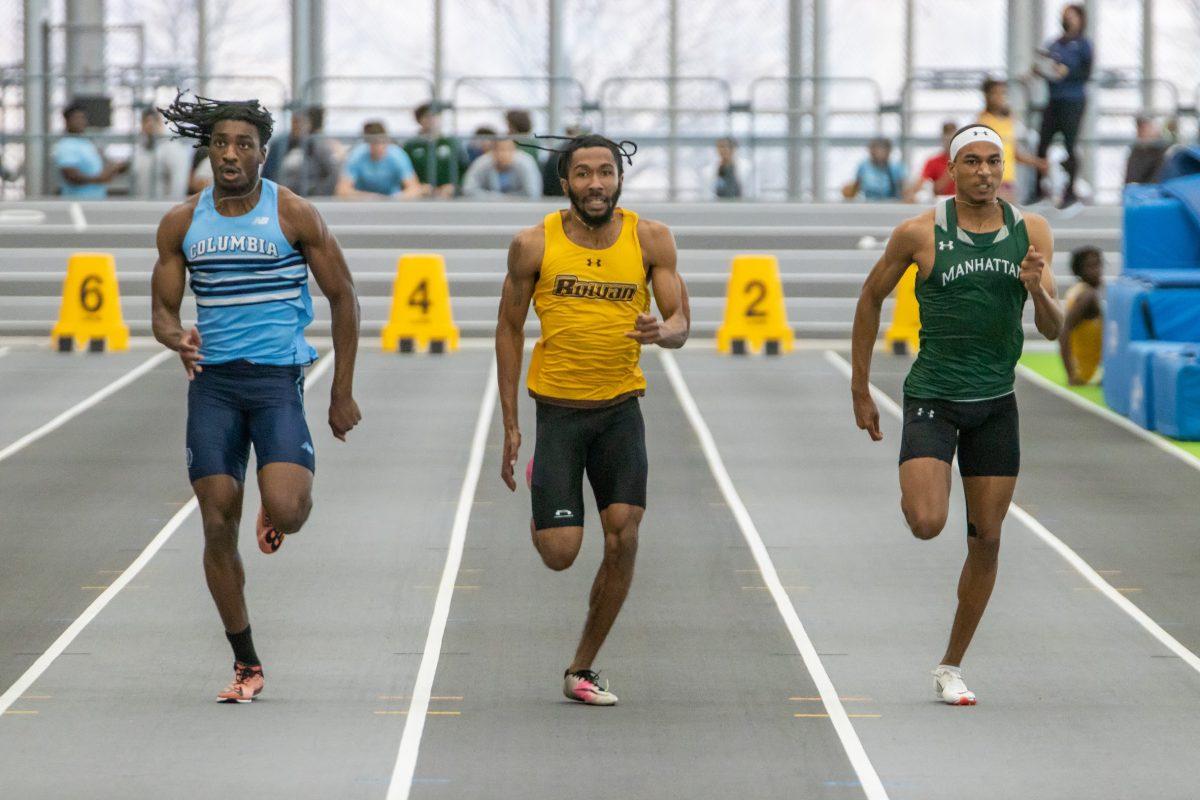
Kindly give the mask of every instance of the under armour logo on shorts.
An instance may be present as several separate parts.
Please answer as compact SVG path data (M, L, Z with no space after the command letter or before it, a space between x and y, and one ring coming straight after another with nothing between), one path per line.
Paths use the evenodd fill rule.
M560 509L556 511L554 517L557 519L569 518L574 516L572 511L568 509Z

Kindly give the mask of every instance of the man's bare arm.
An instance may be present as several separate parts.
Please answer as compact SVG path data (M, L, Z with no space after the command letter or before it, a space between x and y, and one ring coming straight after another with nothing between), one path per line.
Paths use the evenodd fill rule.
M181 325L180 312L186 281L186 271L182 247L193 209L192 203L184 203L170 210L160 222L156 237L158 256L152 272L151 292L152 308L152 328L155 338L165 346L179 353L189 379L203 369L199 364L199 333L194 329L186 332Z
M868 432L874 441L882 440L878 412L870 395L870 371L873 352L879 330L882 305L913 262L925 228L933 229L927 214L903 222L892 233L882 256L872 269L864 283L856 308L852 332L852 371L851 388L857 424Z
M650 269L650 275L655 301L663 318L661 322L648 314L639 315L635 323L635 329L624 334L644 344L657 344L663 348L678 349L686 342L690 329L690 309L686 308L682 296L682 281L677 271L677 251L674 238L668 227L660 223L642 219L639 223L639 238Z
M524 345L524 327L544 251L544 230L540 227L525 229L515 236L509 248L507 273L504 282L499 307L495 340L498 389L504 428L504 451L501 470L502 481L515 492L514 468L521 441L518 413L518 393Z
M302 251L314 278L330 305L335 362L331 391L329 424L336 438L345 441L345 435L362 419L353 397L353 380L360 326L360 308L352 276L338 242L312 204L289 191L280 190L281 225L289 239Z
M1056 290L1052 267L1053 249L1054 245L1052 232L1046 220L1039 215L1030 213L1025 215L1027 231L1033 253L1027 254L1021 265L1021 274L1034 305L1035 324L1039 332L1049 340L1057 340L1062 330L1064 318L1063 311L1056 297Z

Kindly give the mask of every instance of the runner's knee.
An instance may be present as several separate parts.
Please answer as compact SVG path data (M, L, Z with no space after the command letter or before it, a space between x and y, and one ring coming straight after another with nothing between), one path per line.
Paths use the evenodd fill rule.
M939 535L945 526L947 519L947 514L925 510L915 510L905 509L905 516L907 524L915 537L924 540L932 539Z
M291 534L300 530L307 520L312 508L311 496L305 495L268 502L264 499L264 504L272 525L279 531L286 534Z
M604 559L609 560L623 560L632 559L636 554L638 546L638 528L635 523L630 526L605 533L605 544Z
M536 547L545 565L554 571L562 571L568 569L573 563L579 552L582 539L582 530L567 528L552 528L535 531L534 538Z
M935 538L943 529L947 521L948 509L940 507L938 503L920 502L913 502L912 495L904 494L901 500L901 507L906 523L915 537L924 540Z
M999 537L977 537L968 537L968 558L978 565L983 566L991 566L997 564L1000 545Z

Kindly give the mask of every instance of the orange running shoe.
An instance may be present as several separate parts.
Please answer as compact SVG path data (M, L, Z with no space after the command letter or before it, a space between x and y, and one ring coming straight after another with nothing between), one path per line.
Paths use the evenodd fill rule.
M265 554L272 554L280 548L287 534L278 531L272 524L263 507L260 507L257 522L257 540L261 551Z
M249 703L264 689L264 674L261 666L251 666L235 661L233 681L217 696L217 702L228 703Z

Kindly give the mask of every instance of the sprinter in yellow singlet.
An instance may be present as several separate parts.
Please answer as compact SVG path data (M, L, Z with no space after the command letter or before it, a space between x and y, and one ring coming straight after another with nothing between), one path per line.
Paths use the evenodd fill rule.
M1096 376L1102 357L1103 313L1103 255L1099 249L1091 246L1083 246L1072 251L1071 270L1079 282L1070 287L1065 296L1065 321L1060 337L1060 354L1070 385L1086 385Z
M532 541L547 567L563 571L574 562L583 542L583 476L585 469L601 516L605 553L591 591L588 615L578 647L564 674L563 691L567 698L591 705L614 705L617 700L591 666L624 602L633 577L639 527L646 505L647 459L643 421L638 400L647 386L639 364L641 345L681 348L690 331L685 288L676 271L676 247L669 228L617 206L623 180L623 164L633 153L603 136L591 134L570 139L559 152L558 173L570 207L549 213L540 224L517 233L510 247L496 335L499 392L505 432L501 478L511 491L516 489L515 471L521 439L518 417L518 389L524 345L524 327L531 299L542 326L528 369L527 387L537 406L536 445L525 475L532 491ZM663 320L650 315L650 285Z

